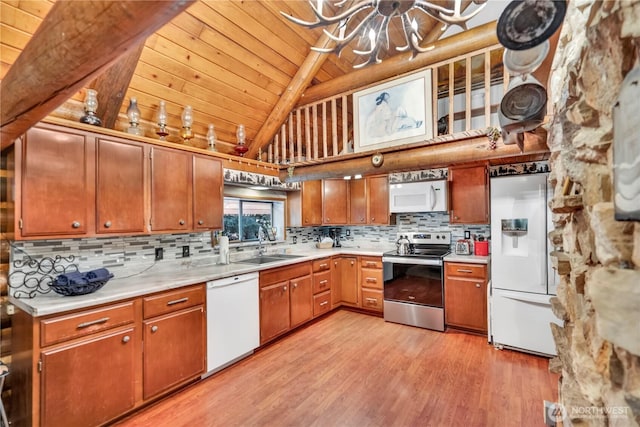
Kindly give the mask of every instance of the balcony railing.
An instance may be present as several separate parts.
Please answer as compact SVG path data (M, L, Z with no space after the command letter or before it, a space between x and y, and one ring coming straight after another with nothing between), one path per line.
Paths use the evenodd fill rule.
M431 97L433 117L434 140L447 135L453 135L472 130L485 130L489 127L499 127L497 110L509 83L508 74L504 72L502 60L504 48L498 44L490 47L434 64L429 67L433 79ZM300 107L290 113L288 118L270 144L261 152L262 160L270 163L281 164L297 163L312 160L320 160L353 152L353 93L364 88L358 88L349 92Z

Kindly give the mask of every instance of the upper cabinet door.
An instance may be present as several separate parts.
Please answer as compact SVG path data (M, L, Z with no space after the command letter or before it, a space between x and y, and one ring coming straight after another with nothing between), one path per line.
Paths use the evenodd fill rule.
M450 207L450 223L467 224L489 224L489 192L487 178L487 170L485 165L479 166L449 167L450 195L451 204Z
M330 225L335 224L347 224L349 211L348 208L348 181L341 179L328 179L322 181L323 185L322 209L323 213L322 223Z
M140 233L145 232L145 148L142 144L111 141L99 138L97 144L97 159L96 184L97 188L96 201L96 232L101 233Z
M368 223L370 224L389 225L389 187L387 174L382 176L377 176L367 177L368 202L369 212Z
M367 204L366 183L366 179L355 179L350 181L349 180L350 207L349 224L367 224Z
M192 181L191 164L192 154L174 150L153 147L151 157L151 227L153 231L177 231L188 230L192 228Z
M222 229L223 207L223 190L222 165L219 160L207 157L193 156L193 205L194 213L193 220L195 229Z
M322 180L313 180L311 181L302 181L301 197L302 199L301 205L302 217L302 226L315 225L320 225L322 222Z
M95 195L94 183L95 175L92 161L95 151L95 145L82 134L39 128L31 128L22 141L21 213L20 217L22 224L21 236L26 236L83 235L87 233L94 214L93 202Z

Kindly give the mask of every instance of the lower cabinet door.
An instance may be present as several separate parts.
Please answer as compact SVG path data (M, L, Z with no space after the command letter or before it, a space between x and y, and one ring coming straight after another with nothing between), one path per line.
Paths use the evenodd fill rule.
M313 318L313 303L312 280L310 275L290 280L290 308L290 327L292 328L301 324Z
M260 341L262 345L275 337L289 330L290 323L289 310L289 282L285 281L264 287L260 291Z
M143 380L143 398L147 399L185 381L197 377L205 371L205 323L203 307L198 306L144 321Z
M458 279L447 277L445 283L445 315L447 325L469 329L484 333L487 333L487 313L486 284L484 280L480 279L476 280Z
M41 355L42 364L41 383L41 425L46 427L89 426L101 425L133 408L135 403L135 382L136 361L139 348L134 344L140 340L135 326L127 329L95 336L67 345L43 351Z

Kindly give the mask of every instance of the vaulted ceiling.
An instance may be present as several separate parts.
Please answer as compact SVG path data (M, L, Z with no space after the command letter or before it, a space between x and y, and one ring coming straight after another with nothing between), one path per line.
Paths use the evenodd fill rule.
M333 54L316 54L309 50L323 39L322 28L306 29L285 19L280 11L308 21L316 20L307 1L274 0L216 0L195 2L145 39L143 45L129 49L127 55L132 71L127 74L124 66L125 93L108 102L119 102L115 109L119 114L112 127L121 130L127 125L125 113L131 97L137 98L145 136L155 137L156 117L160 99L167 102L169 141L180 142L181 114L185 105L193 106L195 143L204 146L208 124L214 124L219 141L218 150L232 153L237 124L245 124L248 144L252 143L282 99L295 83L314 86L351 73L354 65L363 61L350 50L356 45L344 49L340 57ZM0 5L0 75L3 79L56 2L49 0L1 0ZM109 92L111 82L100 81L98 77L86 84L51 115L76 120L81 116L85 88L92 87ZM422 13L413 13L427 44L440 38L442 24ZM401 45L402 28L398 19L390 28L391 45ZM300 75L306 60L310 61L310 54L318 71L313 75ZM480 23L494 19L500 14L493 11L480 16ZM507 1L490 2L489 8L502 10ZM454 1L436 0L432 2L451 8ZM463 4L470 12L477 6L466 0ZM125 56L120 56L111 66L123 65ZM382 58L397 54L409 57L409 53L383 53ZM118 77L120 82L113 81L114 87L122 83L123 77Z

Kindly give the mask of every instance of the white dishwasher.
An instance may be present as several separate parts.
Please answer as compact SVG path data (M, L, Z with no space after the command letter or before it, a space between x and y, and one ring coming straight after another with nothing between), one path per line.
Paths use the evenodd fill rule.
M252 353L259 345L259 276L257 272L207 282L207 372L204 376L209 375Z

